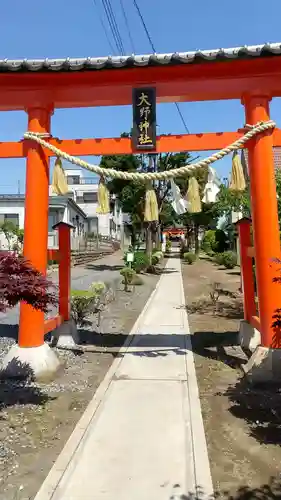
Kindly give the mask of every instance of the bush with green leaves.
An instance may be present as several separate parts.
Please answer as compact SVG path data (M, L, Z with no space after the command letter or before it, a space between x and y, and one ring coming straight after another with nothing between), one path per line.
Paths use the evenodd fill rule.
M201 244L201 249L207 254L213 253L216 241L215 230L207 230L205 234Z
M82 326L86 324L89 317L94 314L98 314L99 322L100 320L100 314L103 309L108 302L110 302L110 290L105 283L101 282L93 282L88 290L71 290L71 313L73 319L77 325Z
M205 235L202 242L201 247L204 252L209 255L211 255L214 253L223 253L227 248L227 237L224 231L220 229L215 229L217 230L210 230L206 231Z
M183 256L184 262L185 262L190 265L192 265L196 260L196 254L191 252L186 252L186 254L185 252Z
M138 251L134 253L134 260L132 263L132 269L134 269L138 275L141 272L145 272L149 266L150 265L150 261L149 257L146 253L141 251Z
M165 250L166 252L170 252L172 245L171 241L169 240L166 241L166 246Z
M233 269L237 264L237 254L234 252L230 251L226 251L221 254L221 264L227 269Z
M218 265L223 265L223 253L217 253L215 254L214 254L213 258L214 262Z
M78 326L84 326L87 322L87 318L94 312L95 306L95 294L88 290L71 290L71 314L74 321Z
M90 287L90 291L93 292L96 297L102 296L106 289L106 286L104 282L93 282Z
M133 269L129 267L124 267L124 268L120 270L120 273L123 278L124 288L124 289L127 293L129 290L129 285L131 285L134 278L136 274L136 271Z
M156 265L160 263L163 258L163 253L160 251L156 251L152 254L152 258L151 261L152 265Z
M152 253L152 255L156 255L158 258L160 262L164 257L164 255L162 251L160 250L154 249Z
M227 236L225 232L221 229L216 229L215 232L215 246L214 251L220 253L222 253L226 251L228 247Z

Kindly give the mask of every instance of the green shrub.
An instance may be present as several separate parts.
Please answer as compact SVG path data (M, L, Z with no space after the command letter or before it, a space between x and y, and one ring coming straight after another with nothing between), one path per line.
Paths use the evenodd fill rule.
M88 317L94 312L95 308L95 295L92 291L78 290L71 290L71 313L72 317L76 324L81 326L85 325Z
M222 254L222 264L225 268L229 269L233 269L237 264L237 254L231 251L227 251L223 253Z
M165 250L166 252L170 252L172 245L171 241L169 240L166 241L166 246Z
M124 288L125 292L129 291L129 285L133 283L132 282L136 274L136 271L133 269L129 267L124 267L124 268L120 270L120 273L123 278Z
M136 273L139 273L146 270L150 264L148 255L145 252L139 251L134 253L134 260L132 263L132 269L136 271Z
M101 296L106 290L106 286L104 282L93 282L90 287L90 291L96 296Z
M188 252L184 253L183 257L184 261L190 265L192 265L196 260L196 254L195 254L191 252Z
M207 230L205 234L203 239L201 245L202 250L207 254L209 254L212 252L214 252L214 249L216 241L216 234L215 230Z
M93 314L98 314L100 320L100 314L106 305L114 299L114 296L112 296L112 289L102 282L93 282L88 290L71 290L71 313L72 317L76 324L82 326L87 323L87 318Z
M223 230L219 229L215 230L209 230L206 232L201 245L202 250L209 255L213 253L223 253L227 248L227 237Z
M159 259L157 255L155 254L153 254L151 260L152 265L157 265L159 263Z
M219 265L223 265L223 255L225 254L221 253L215 253L217 254L213 254L213 258L216 264Z
M163 253L161 251L157 251L152 254L152 258L151 261L152 265L156 265L160 263L160 262L163 258Z
M157 256L160 262L164 257L163 252L159 250L157 250L153 255Z
M227 237L224 231L220 229L217 229L215 232L215 248L212 248L213 251L220 253L222 253L226 251L228 247L227 242Z

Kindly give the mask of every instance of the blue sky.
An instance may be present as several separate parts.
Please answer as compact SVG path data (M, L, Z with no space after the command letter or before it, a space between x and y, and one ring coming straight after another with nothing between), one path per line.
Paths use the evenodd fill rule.
M237 46L281 41L280 19L281 15L281 0L238 0L234 2L226 0L172 0L138 0L142 12L156 48L157 52L167 52ZM102 56L113 53L104 34L98 13L102 13L101 0L97 0L99 7L98 12L94 0L49 0L43 3L36 0L10 0L6 3L2 0L0 22L0 58L46 58ZM123 107L56 110L52 122L52 134L63 138L102 137L119 136L121 132L129 130L131 126L131 107ZM190 103L181 104L181 110L191 133L212 131L235 130L243 125L244 119L242 105L237 101L220 101L218 102ZM5 173L1 175L0 186L0 193L15 193L19 181L24 191L25 162L20 160L0 160L0 165ZM26 117L24 112L0 113L0 140L20 140L26 129ZM175 106L170 103L157 106L157 119L160 133L185 133L184 129ZM123 0L131 28L136 53L150 53L151 49L131 0ZM120 6L120 0L111 0L126 51L129 55L132 51ZM276 120L280 127L281 115L281 106L280 99L275 99L271 105L272 118ZM220 176L227 176L232 160L227 158L215 164Z

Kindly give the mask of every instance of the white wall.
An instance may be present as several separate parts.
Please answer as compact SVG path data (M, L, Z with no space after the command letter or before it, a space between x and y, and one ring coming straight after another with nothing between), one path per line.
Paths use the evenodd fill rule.
M24 228L24 200L0 200L0 214L18 214L19 218L19 228L22 229ZM4 234L0 232L0 249L3 250L8 250L8 243ZM16 242L16 238L12 241L11 242L11 246Z
M106 236L111 236L110 225L110 219L114 219L113 220L116 226L116 231L112 235L116 237L120 238L121 227L125 222L129 222L127 214L122 214L121 207L118 213L117 206L114 211L113 215L107 214L102 215L97 213L98 203L83 203L77 200L77 195L87 192L98 192L98 183L88 184L80 183L82 184L69 184L69 191L74 194L73 199L85 213L86 213L87 217L97 217L98 219L99 234ZM65 176L78 176L82 179L89 177L88 173L82 169L65 169ZM50 185L49 193L53 196L52 188ZM70 217L70 222L72 221Z
M58 248L58 234L57 230L52 230L52 226L60 221L68 222L72 222L72 218L79 214L80 223L83 223L84 232L87 232L87 219L83 218L78 210L77 210L69 205L66 207L60 207L50 206L49 209L48 234L48 248ZM18 214L19 218L19 228L24 229L24 199L16 200L11 200L7 199L0 199L0 214ZM8 250L8 243L4 234L0 232L0 250ZM36 233L33 237L36 245ZM15 241L16 243L16 238L12 243L11 241L11 247Z
M8 200L4 199L6 200L0 200L0 214L18 214L19 216L19 228L23 230L24 224L24 200L17 200L19 201L13 200Z
M80 193L91 192L98 192L98 184L74 184L69 186L69 191L74 192L74 200L81 209L85 212L88 217L97 217L99 222L99 233L104 236L110 236L110 222L111 214L106 214L102 215L97 213L98 203L82 203L77 201L77 197ZM81 171L71 170L65 170L66 175L79 175L79 171L81 174ZM51 185L48 193L53 194ZM70 217L70 223L72 220Z
M79 222L84 225L83 226L82 230L84 234L85 233L87 232L87 219L83 218L79 211L77 210L73 207L69 205L66 210L64 219L62 219L66 222L69 222L74 225L76 225L76 222L73 221L73 219L76 220L76 216L80 217L79 218Z

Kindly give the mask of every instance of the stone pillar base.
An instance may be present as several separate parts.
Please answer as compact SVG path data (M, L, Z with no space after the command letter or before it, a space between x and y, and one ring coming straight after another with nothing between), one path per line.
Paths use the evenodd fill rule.
M242 366L244 372L249 381L254 384L263 383L281 383L281 349L276 349L258 346L255 350L248 362Z
M34 380L52 380L62 364L61 363L55 353L48 344L45 343L38 347L34 347L22 348L17 345L13 345L5 357L1 368L0 375L3 378L31 379Z
M261 343L261 336L259 331L252 326L246 321L242 320L240 323L239 335L238 339L240 344L242 348L249 350L253 352Z
M72 319L63 323L57 328L52 332L52 344L58 348L69 348L69 349L77 347L77 344L79 344L79 338L76 325Z

